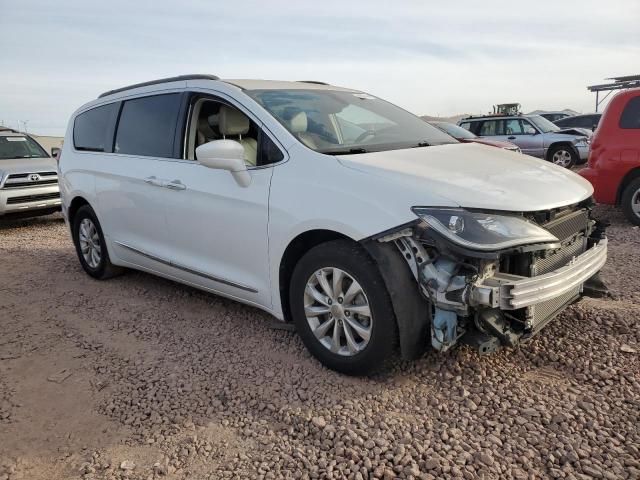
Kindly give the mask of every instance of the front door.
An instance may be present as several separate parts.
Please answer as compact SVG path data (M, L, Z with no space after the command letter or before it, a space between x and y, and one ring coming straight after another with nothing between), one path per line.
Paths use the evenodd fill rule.
M523 153L541 158L544 157L544 145L543 136L527 119L520 119L518 120L507 120L507 123L512 122L513 131L507 138L507 140L517 144L521 149ZM518 127L515 122L516 122L520 125Z
M173 274L185 281L251 303L270 308L272 303L269 270L268 243L268 211L269 193L273 169L270 165L284 159L284 154L249 115L227 101L194 93L188 109L191 113L186 126L185 159L177 163L179 170L174 179L181 184L181 189L166 193L165 202L169 240L172 246L171 261L175 268ZM229 171L207 168L198 162L195 153L198 146L217 139L237 140L245 149L245 159L252 179L248 186L240 186Z

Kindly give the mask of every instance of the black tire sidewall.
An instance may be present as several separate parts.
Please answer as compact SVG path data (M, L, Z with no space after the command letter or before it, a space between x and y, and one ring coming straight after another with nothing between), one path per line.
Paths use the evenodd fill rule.
M348 241L337 240L314 247L296 265L290 282L290 305L294 323L297 331L303 342L312 355L329 368L350 375L363 375L377 371L393 356L397 342L397 327L391 301L382 277L376 265L360 246ZM335 267L349 273L360 285L366 294L372 313L372 331L370 340L364 350L353 356L343 356L330 352L315 338L307 321L304 311L304 294L307 282L313 273L322 268Z
M571 156L571 161L569 165L563 168L569 169L576 165L579 157L575 149L570 146L566 145L558 145L551 148L548 155L548 161L553 163L553 157L555 153L561 150L567 150ZM561 166L556 164L554 164L554 165Z
M84 205L77 211L72 224L72 236L78 258L85 272L91 276L98 279L104 278L109 264L109 259L105 240L100 224L92 208L88 205ZM101 252L100 262L97 268L93 268L87 264L82 254L79 243L79 228L81 221L87 217L92 221L98 232L100 242Z
M630 184L626 186L623 192L621 199L621 205L624 213L627 218L632 224L640 226L640 218L637 214L633 212L632 205L632 201L634 193L640 190L640 178L635 178Z

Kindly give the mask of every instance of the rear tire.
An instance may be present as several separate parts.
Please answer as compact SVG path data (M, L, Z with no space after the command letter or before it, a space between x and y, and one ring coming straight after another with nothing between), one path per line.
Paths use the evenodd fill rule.
M627 218L632 224L640 226L640 178L635 178L624 190L621 199L621 205L624 213Z
M382 277L375 263L358 244L347 240L337 240L318 245L305 254L295 267L290 284L290 307L296 329L307 349L322 363L329 368L348 375L365 375L379 370L393 357L396 350L398 334L394 311Z
M72 227L72 237L80 263L87 274L94 278L102 280L116 276L124 272L124 268L115 266L111 262L108 253L104 236L97 218L92 208L88 205L84 205L78 209L73 220Z
M556 165L569 169L573 167L578 160L578 155L576 151L571 147L567 145L561 144L550 147L547 156L547 160Z

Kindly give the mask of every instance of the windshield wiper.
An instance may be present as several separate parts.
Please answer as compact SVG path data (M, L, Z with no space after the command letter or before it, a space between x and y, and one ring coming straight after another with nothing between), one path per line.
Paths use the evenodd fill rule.
M422 141L418 143L417 144L412 146L411 148L414 148L427 147L431 146L431 144L425 141Z
M360 147L353 147L355 148L351 148L342 150L329 150L323 151L320 153L339 155L358 154L367 153L369 152L365 149Z

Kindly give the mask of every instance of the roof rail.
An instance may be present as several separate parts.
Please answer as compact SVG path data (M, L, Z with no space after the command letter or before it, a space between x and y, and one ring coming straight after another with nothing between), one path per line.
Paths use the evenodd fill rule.
M136 88L171 82L193 80L219 80L219 77L214 75L202 74L187 74L189 75L184 75L159 79L141 83L139 83L116 89L105 92L99 95L98 98L100 98L124 91Z
M482 115L471 115L464 118L462 118L458 121L466 120L483 118L500 117L517 117L525 115L521 112L514 114L492 113L490 113Z
M311 80L299 80L296 82L301 83L305 83L323 85L330 85L329 83L321 81Z

